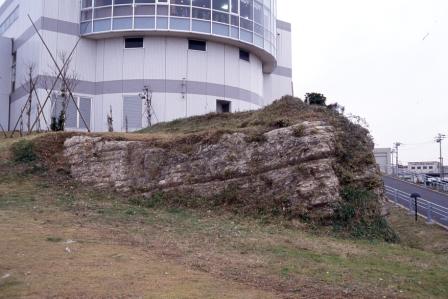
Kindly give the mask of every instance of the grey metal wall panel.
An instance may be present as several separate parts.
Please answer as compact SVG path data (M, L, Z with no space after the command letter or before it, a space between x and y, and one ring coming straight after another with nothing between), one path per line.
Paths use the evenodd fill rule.
M62 109L62 98L57 96L54 93L51 98L51 117L55 117L58 118Z
M91 100L92 99L88 98L81 97L79 101L79 108L82 116L89 127L90 129L91 119ZM83 129L87 129L87 128L80 116L79 118L79 128Z
M141 99L137 96L123 96L123 127L126 128L126 121L127 123L127 127L129 130L133 130L142 128L142 103Z
M71 98L68 104L66 112L66 122L65 124L66 128L77 128L77 110L75 105Z
M0 123L5 130L8 130L9 106L9 96L11 88L11 73L12 57L11 53L12 47L12 39L0 37Z

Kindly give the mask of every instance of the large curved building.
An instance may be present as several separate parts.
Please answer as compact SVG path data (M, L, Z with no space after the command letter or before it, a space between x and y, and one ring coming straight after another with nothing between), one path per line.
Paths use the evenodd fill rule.
M32 0L6 0L0 9L0 120L3 127L13 129L29 96L29 66L34 65L33 76L36 80L36 92L33 96L31 108L31 119L35 118L39 109L38 97L42 105L58 74L51 58L29 19L29 15L62 68L62 56L68 56L76 43L80 40L69 66L69 75L73 73L75 79L72 87L77 103L68 102L66 128L73 130L86 130L86 125L93 131L106 131L108 127L107 118L112 110L114 131L134 130L147 126L149 121L154 123L213 112L233 112L261 108L279 97L292 93L291 46L291 25L276 19L276 0ZM51 117L58 114L60 98L61 80L57 81L55 90L52 94L37 125L44 128ZM147 101L141 98L146 88L151 100L151 117L145 114ZM27 115L20 124L27 128Z

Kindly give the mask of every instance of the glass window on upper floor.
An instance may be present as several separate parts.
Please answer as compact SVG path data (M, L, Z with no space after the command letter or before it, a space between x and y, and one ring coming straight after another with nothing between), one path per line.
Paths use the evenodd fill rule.
M91 10L86 10L81 12L81 21L85 21L93 19L92 18L92 10L90 9Z
M196 7L209 8L210 8L211 4L210 6L211 1L209 0L192 0L192 6Z
M122 5L124 6L120 6L114 7L114 16L132 16L133 14L133 6L131 5Z
M241 17L246 19L253 20L253 0L240 0L240 15Z
M211 11L206 9L194 8L192 8L192 17L196 19L210 20L211 16Z
M170 0L170 3L173 4L184 5L188 5L188 7L191 3L191 1L189 0Z
M123 4L133 4L133 0L114 0L114 4L118 5Z
M112 5L112 0L95 0L94 5L95 7L108 6Z
M155 5L136 5L135 8L135 15L137 16L154 15L155 15Z
M234 14L238 14L239 12L239 4L238 0L231 0L231 12Z
M102 8L96 8L94 11L94 18L97 19L103 18L107 18L111 17L112 12L112 8L110 7L104 7Z
M181 6L177 6L171 5L170 8L170 14L171 16L186 17L190 17L190 9L189 7Z
M229 14L215 11L213 11L213 21L219 22L222 23L229 24Z
M82 6L80 7L84 8L87 8L92 7L92 0L82 0Z
M263 10L263 5L261 2L255 1L254 2L254 21L259 24L263 24L264 13Z
M230 8L230 5L229 0L213 0L213 9L222 11L229 12Z

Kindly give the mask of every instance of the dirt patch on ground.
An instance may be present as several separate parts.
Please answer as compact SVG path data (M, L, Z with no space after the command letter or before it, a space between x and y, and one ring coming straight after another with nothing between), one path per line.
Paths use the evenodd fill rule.
M112 233L108 228L84 226L72 215L64 213L55 219L47 214L31 213L27 214L0 210L0 234L2 238L0 245L1 258L0 267L0 298L20 297L25 298L134 298L138 297L169 298L276 298L275 294L255 289L248 286L212 277L200 271L196 271L175 263L171 260L154 254L149 248L114 241L104 236Z

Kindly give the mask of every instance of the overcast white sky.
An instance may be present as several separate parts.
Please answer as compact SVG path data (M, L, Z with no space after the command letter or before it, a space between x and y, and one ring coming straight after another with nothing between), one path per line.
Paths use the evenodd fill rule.
M323 92L331 102L336 101L345 106L348 111L366 118L377 146L390 148L396 140L405 144L400 150L400 161L438 160L438 145L432 141L438 132L448 135L448 0L278 0L278 17L293 24L293 64L296 95L301 97L307 92ZM445 160L448 163L448 139L446 140Z
M293 73L296 95L301 97L307 92L320 92L325 94L331 103L336 101L345 106L347 111L366 118L378 147L391 147L395 141L403 142L404 146L400 150L400 161L433 160L438 159L438 146L432 141L438 132L448 135L448 0L278 0L278 17L293 24ZM445 159L448 163L448 139L446 142Z

